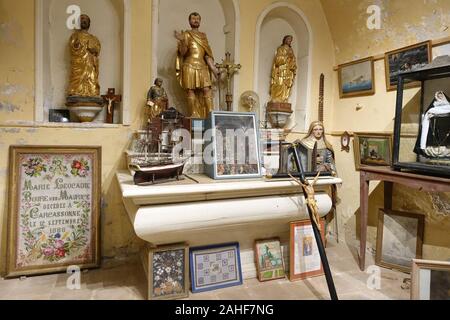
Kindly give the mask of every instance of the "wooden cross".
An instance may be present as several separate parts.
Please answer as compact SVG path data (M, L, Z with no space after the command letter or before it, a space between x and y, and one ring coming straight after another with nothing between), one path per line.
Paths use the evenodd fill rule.
M226 76L227 84L226 101L227 107L227 111L232 111L233 95L231 91L231 82L232 78L237 71L241 69L241 65L239 64L235 64L231 59L231 53L227 52L226 53L226 58L222 60L222 64L216 63L215 67L219 69L220 73L221 73L225 72ZM220 86L219 84L219 88L220 90Z
M102 97L107 104L107 108L106 123L110 123L110 124L114 123L114 110L115 104L122 101L122 95L116 95L115 92L115 88L109 88L108 91L107 95L102 95Z

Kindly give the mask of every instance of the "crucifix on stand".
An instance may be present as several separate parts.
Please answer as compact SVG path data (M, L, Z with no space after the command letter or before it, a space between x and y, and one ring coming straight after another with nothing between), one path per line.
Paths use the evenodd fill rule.
M241 65L239 64L234 64L234 63L231 59L231 53L227 51L226 56L226 57L223 61L222 59L222 63L216 63L216 68L218 68L220 72L220 74L224 73L226 74L227 88L226 96L225 100L227 105L227 107L226 111L232 111L233 95L231 91L231 81L234 74L240 69L241 69ZM220 84L219 87L219 96L221 96L220 91Z
M117 103L122 101L122 95L116 95L115 92L115 88L109 88L108 91L107 95L102 95L102 97L107 104L107 108L106 123L110 124L114 123L114 108L116 104Z

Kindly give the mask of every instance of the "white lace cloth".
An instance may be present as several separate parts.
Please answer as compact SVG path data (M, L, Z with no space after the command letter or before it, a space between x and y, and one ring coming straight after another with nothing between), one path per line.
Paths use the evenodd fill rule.
M439 91L440 92L436 92L435 97L436 101L432 104L435 106L431 108L422 116L422 132L421 136L420 147L423 151L427 149L426 141L427 142L429 132L430 122L433 117L444 115L450 115L450 104L447 100L443 92Z

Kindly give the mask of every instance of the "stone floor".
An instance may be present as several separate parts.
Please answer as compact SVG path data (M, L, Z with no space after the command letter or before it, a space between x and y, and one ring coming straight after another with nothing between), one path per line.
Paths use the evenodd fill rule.
M58 274L9 280L0 279L0 299L53 300L110 300L136 300L145 299L147 295L147 288L145 274L138 260L117 262L118 261L105 262L101 269L85 271L81 275L81 290L70 290L66 288L67 274ZM356 258L356 248L349 248L344 244L338 244L328 241L327 253L339 299L346 300L397 299L409 299L410 289L402 289L403 281L410 278L409 274L380 268L380 289L370 289L367 285L370 274L359 271ZM314 299L325 300L329 298L325 277L321 276L291 283L288 279L276 280L262 283L255 279L245 280L243 285L234 287L190 295L189 299L194 300L224 299L237 300L279 300ZM366 262L367 267L373 264L373 258L369 256Z

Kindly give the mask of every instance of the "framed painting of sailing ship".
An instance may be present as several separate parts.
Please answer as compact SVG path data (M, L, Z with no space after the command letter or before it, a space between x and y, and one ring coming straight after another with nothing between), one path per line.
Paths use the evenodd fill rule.
M363 59L340 65L339 64L338 71L340 98L345 98L361 96L373 95L375 92L374 69L374 60L372 56L367 58Z
M7 278L66 271L68 266L76 265L83 269L100 267L100 203L101 181L101 147L41 146L10 146L9 204L8 213Z
M215 111L210 113L210 117L207 122L205 137L205 141L211 141L211 144L205 146L204 157L206 172L211 178L216 179L256 178L261 176L261 169L259 137L258 128L256 124L256 113L241 113L233 112Z
M387 91L392 91L397 89L398 77L399 74L404 72L413 71L422 67L430 63L432 59L432 49L431 40L423 42L385 53L385 63L386 83ZM409 82L404 84L404 88L420 87L420 82Z

